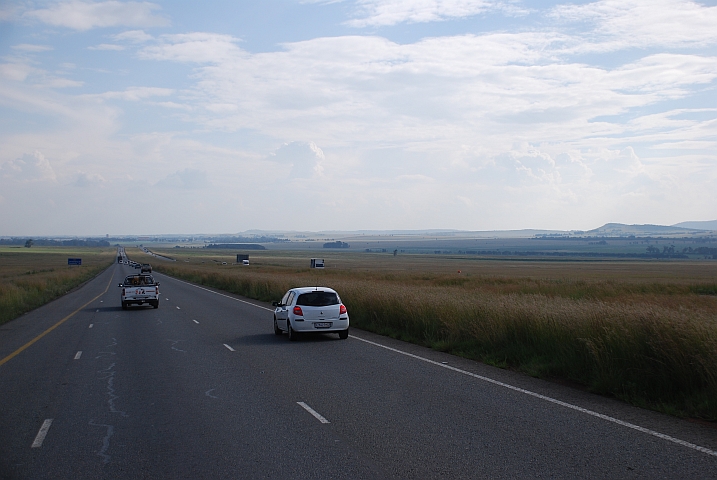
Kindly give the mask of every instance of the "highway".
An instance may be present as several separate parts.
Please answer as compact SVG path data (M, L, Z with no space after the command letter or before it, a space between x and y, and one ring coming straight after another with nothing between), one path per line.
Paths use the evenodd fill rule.
M155 274L162 294L160 306L120 309L118 282L136 269L117 264L82 287L0 328L0 478L368 478L717 478L717 428L635 408L617 401L354 329L348 340L339 340L336 334L302 338L295 342L273 334L271 306Z

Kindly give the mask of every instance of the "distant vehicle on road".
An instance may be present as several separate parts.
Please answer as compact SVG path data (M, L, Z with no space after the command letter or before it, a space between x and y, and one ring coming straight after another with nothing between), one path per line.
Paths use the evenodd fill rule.
M150 264L146 263L141 265L140 273L150 273L152 272L152 268Z
M134 274L126 277L118 286L122 288L121 295L121 303L122 309L126 310L131 305L142 305L147 304L152 306L156 309L159 305L159 283L155 282L154 278L150 275L140 274Z
M338 333L340 339L348 339L349 329L349 318L346 307L342 303L338 294L335 290L327 287L300 287L290 289L279 302L273 302L272 305L276 307L274 313L274 331L276 335L281 335L284 331L287 332L290 340L296 340L298 333Z
M249 262L249 260L245 260L247 259L243 260L242 261L242 265L247 265L251 264Z

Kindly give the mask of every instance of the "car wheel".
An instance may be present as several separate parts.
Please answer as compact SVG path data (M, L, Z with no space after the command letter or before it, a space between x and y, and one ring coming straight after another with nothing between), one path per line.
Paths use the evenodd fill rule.
M157 309L159 306L159 300L155 301L153 304L153 308Z
M290 322L291 321L287 319L287 333L290 341L294 341L298 338L298 334L292 328Z
M283 333L282 330L279 329L277 322L276 317L274 317L274 331L275 335L280 335Z
M122 302L122 306L121 304L123 310L126 310L127 308L127 304L126 302Z
M340 339L347 339L349 334L349 329L347 328L346 330L338 332L338 335Z

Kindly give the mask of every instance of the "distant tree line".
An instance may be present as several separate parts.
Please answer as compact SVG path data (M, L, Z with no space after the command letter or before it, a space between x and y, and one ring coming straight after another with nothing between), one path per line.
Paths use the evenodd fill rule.
M334 242L328 242L323 244L323 248L349 248L350 244L340 241L336 241Z
M250 237L238 236L221 236L219 237L209 237L207 240L212 242L219 243L231 244L236 243L270 243L287 242L290 240L271 236L254 236Z
M62 240L38 239L30 239L11 238L7 239L0 239L0 245L22 245L29 248L33 246L67 246L90 247L109 247L110 243L106 240L82 240L78 239Z
M209 244L204 248L215 249L231 249L254 250L267 250L263 245L256 244L240 243L231 243L229 244Z

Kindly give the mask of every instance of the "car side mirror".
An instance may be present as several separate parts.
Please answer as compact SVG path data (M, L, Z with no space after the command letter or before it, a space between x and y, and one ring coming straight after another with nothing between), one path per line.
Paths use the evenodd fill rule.
M161 284L158 282L157 281L156 286L159 286Z
M280 302L274 301L273 303L272 301L272 306L278 307L281 306Z
M119 282L118 287L123 287L123 285L124 284L120 283Z

